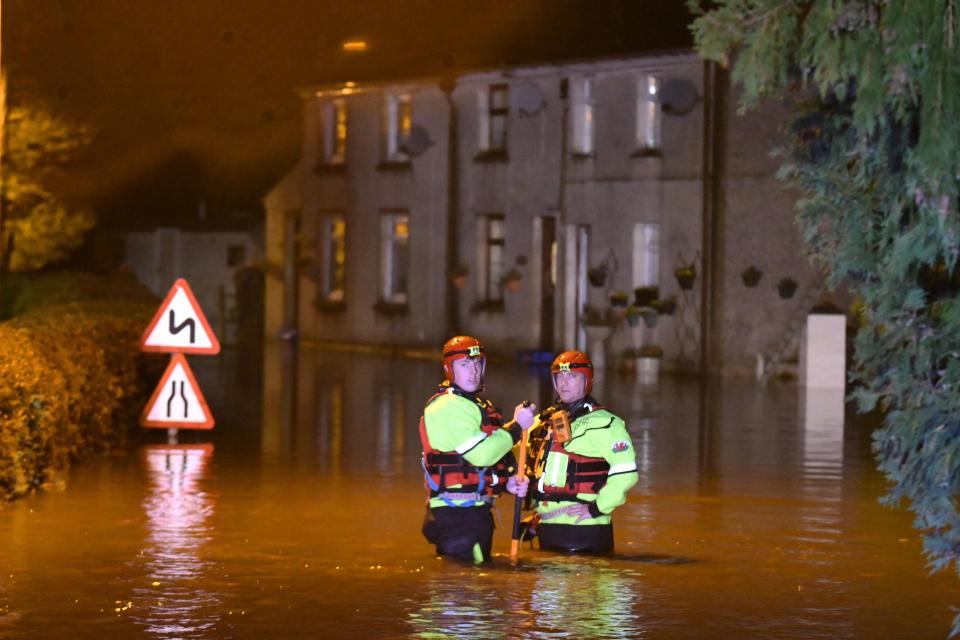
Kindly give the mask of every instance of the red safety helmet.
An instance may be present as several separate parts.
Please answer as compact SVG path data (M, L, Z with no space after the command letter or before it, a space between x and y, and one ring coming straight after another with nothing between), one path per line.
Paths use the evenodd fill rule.
M454 337L446 342L443 347L443 370L447 380L452 382L454 378L452 366L454 361L463 358L483 358L482 367L485 368L485 349L476 337L462 335Z
M586 376L585 393L589 394L592 388L593 378L593 365L588 355L584 352L572 350L561 353L554 359L551 365L551 373L552 377L561 372L568 372L581 373Z

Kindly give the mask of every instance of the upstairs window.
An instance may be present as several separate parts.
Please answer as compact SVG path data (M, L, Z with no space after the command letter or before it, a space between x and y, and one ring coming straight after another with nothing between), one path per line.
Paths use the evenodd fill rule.
M590 77L576 77L571 79L570 86L570 128L571 150L574 155L588 155L594 152L594 112L593 108L594 94L594 80Z
M661 112L659 98L660 81L657 76L650 74L642 74L639 78L638 86L636 142L639 151L654 151L661 149Z
M479 137L479 147L481 152L494 153L505 153L507 148L507 130L509 110L509 85L500 83L491 85L479 91L479 110L480 114L478 131Z
M411 96L407 93L388 93L385 98L383 115L384 155L384 160L388 162L398 162L402 163L409 162L409 156L404 148L412 127L412 113Z
M321 300L329 302L343 302L345 295L346 229L345 216L341 213L321 213L319 229L320 233L319 244L321 263L319 287L319 292Z
M381 299L385 303L398 304L406 304L408 299L409 245L409 212L399 210L382 213L381 222Z
M322 160L323 164L332 165L340 165L345 162L347 131L347 124L346 101L340 98L325 101L321 103L321 138Z

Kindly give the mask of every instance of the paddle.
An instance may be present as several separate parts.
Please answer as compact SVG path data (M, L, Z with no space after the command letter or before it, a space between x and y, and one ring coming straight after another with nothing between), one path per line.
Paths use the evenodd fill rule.
M518 556L521 533L521 519L522 505L524 498L516 495L515 499L513 527L510 556L512 561L516 560ZM528 435L529 430L525 429L522 433L516 477L518 481L522 480L525 475Z

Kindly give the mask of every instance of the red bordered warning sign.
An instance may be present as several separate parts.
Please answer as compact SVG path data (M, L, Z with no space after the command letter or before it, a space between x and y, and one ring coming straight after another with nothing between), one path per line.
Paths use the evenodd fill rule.
M144 427L209 429L214 426L214 419L203 396L185 357L178 353L173 355L167 368L141 416L140 423Z
M177 279L143 334L141 340L141 350L148 352L171 352L214 355L220 352L220 345L186 280L182 278Z

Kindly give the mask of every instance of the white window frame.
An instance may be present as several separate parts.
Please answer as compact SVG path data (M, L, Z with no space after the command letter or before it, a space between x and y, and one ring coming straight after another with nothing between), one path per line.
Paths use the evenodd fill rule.
M407 304L408 300L409 269L410 261L410 214L408 210L393 209L382 211L380 231L381 298L384 302L396 304ZM407 235L397 234L400 229L405 229Z
M579 155L589 155L594 153L594 105L595 79L591 76L574 76L569 82L570 98L570 137L572 153Z
M506 222L504 214L500 213L488 213L481 216L483 241L481 257L482 262L480 271L483 275L481 297L485 302L503 302L503 291L501 285L501 279L505 273L506 261L505 256L506 230L505 226Z
M660 150L662 145L661 134L661 127L662 115L659 92L661 87L660 77L654 73L643 73L638 76L637 90L636 121L636 142L638 150Z
M635 288L655 286L659 287L660 281L660 238L661 228L659 223L635 223L633 233L633 279Z
M346 270L346 217L342 211L324 211L319 213L319 245L320 267L319 295L320 299L330 302L342 302L345 298ZM338 255L342 257L339 267L339 283L337 260Z
M389 162L409 162L410 158L404 147L409 137L412 126L412 101L410 92L390 92L385 95L383 110L384 159Z
M342 98L333 98L321 102L321 147L323 164L332 165L341 165L345 163L346 145L348 132L347 121L346 101Z

